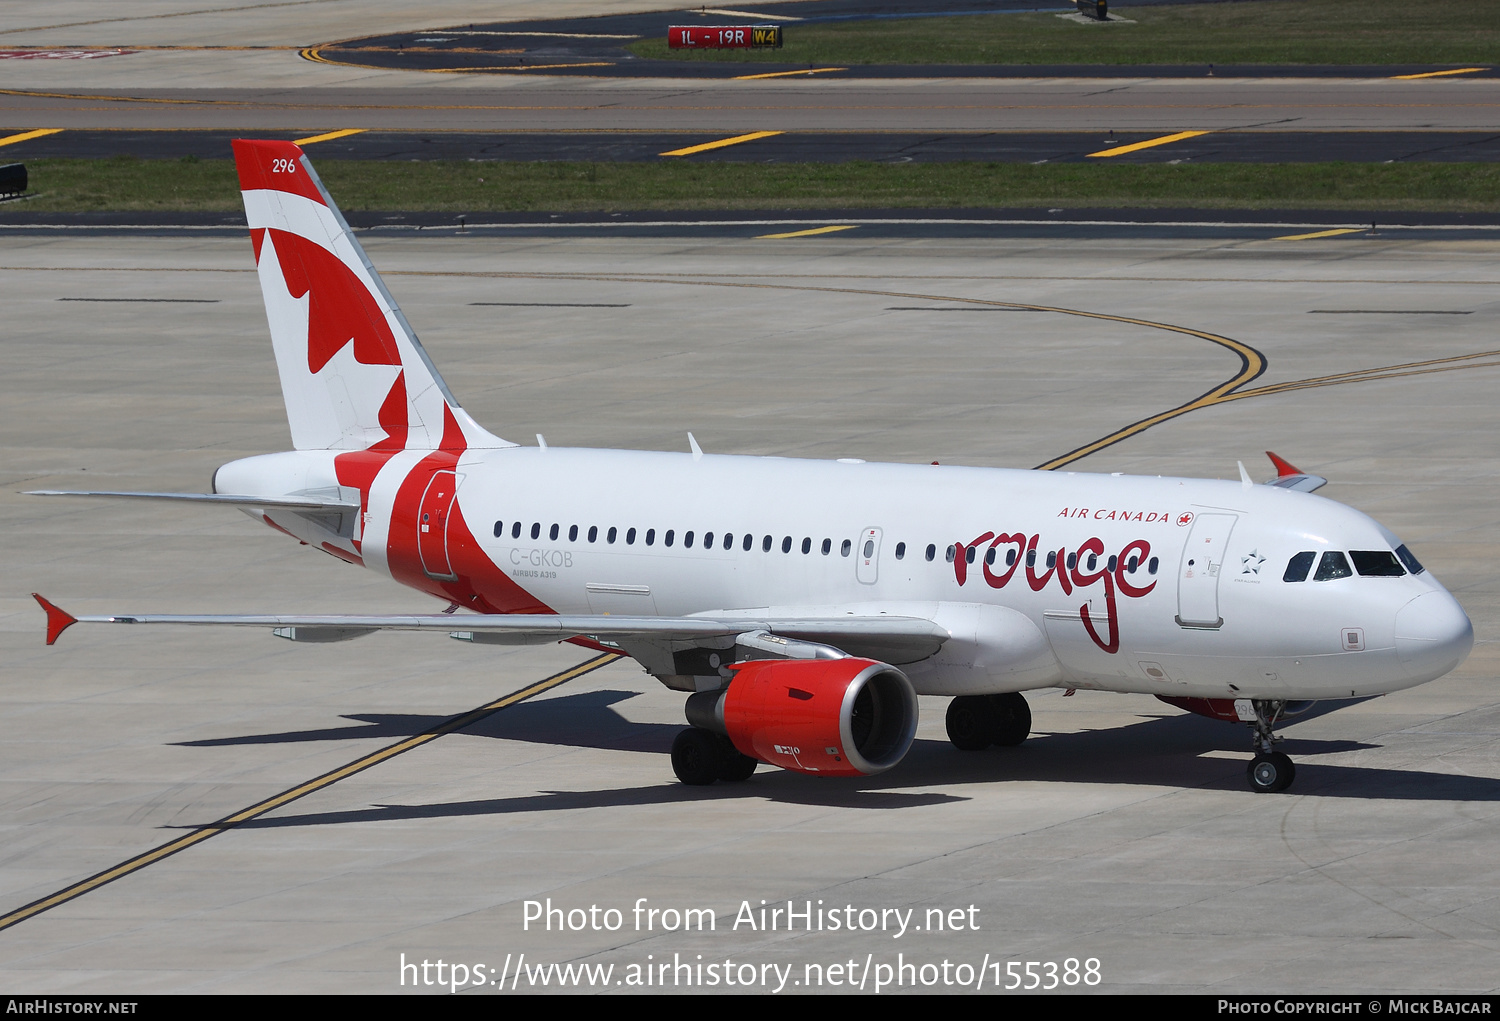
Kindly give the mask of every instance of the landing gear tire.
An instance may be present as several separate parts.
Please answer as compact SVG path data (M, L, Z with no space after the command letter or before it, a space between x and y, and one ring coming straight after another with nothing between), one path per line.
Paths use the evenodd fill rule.
M727 737L719 736L722 758L718 779L727 782L743 782L752 776L760 764L759 760L741 753Z
M696 727L690 727L681 731L674 740L671 753L671 759L674 772L682 783L692 786L704 786L714 784L721 776L726 758L718 735Z
M1278 752L1257 754L1247 767L1247 778L1251 789L1258 793L1273 793L1283 791L1290 787L1295 778L1295 765L1286 754Z
M1019 746L1029 735L1032 719L1028 703L1020 693L1006 693L990 696L994 726L992 733L993 743L1005 747Z
M951 701L946 716L946 727L949 740L956 748L966 751L978 751L989 747L994 741L996 723L994 707L987 696L958 696Z

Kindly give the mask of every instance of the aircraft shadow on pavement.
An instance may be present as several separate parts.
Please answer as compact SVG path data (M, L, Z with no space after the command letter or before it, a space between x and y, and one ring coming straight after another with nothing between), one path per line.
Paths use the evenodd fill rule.
M1161 715L1107 730L1035 734L1021 747L962 753L944 741L918 740L899 767L875 777L825 780L766 768L746 782L693 788L671 781L667 755L681 724L631 723L612 707L638 693L605 689L517 705L464 729L468 735L559 746L652 753L662 756L662 783L647 786L601 790L545 791L525 796L421 805L377 805L364 809L267 817L240 824L247 827L282 827L472 816L758 798L779 803L887 810L971 800L952 790L966 784L1015 782L1132 785L1233 792L1251 797L1243 779L1250 754L1243 729L1191 715ZM1293 795L1421 801L1500 801L1500 779L1300 761ZM389 714L357 714L345 718L361 722L355 726L185 742L197 747L368 738L398 739L420 733L449 717ZM1380 745L1351 741L1288 738L1279 746L1294 757L1373 749ZM1203 757L1216 749L1243 752L1243 758Z
M669 751L674 737L685 724L632 723L610 707L639 695L639 691L599 690L515 704L457 732L467 735L553 745L656 753ZM356 722L348 726L178 742L185 747L204 747L375 739L398 740L420 734L453 718L449 715L394 714L347 714L341 718Z

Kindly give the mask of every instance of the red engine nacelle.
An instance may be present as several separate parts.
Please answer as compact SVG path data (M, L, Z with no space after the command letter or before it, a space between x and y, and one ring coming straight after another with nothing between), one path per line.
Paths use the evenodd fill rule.
M715 694L710 728L725 733L742 753L786 769L826 776L874 775L895 765L907 754L914 737L919 712L915 691L903 672L887 664L858 657L833 660L769 660L741 663L725 692Z

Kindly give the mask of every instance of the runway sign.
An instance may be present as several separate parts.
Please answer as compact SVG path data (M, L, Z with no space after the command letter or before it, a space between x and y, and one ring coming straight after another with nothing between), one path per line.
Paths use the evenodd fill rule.
M668 31L669 48L727 49L732 48L781 48L783 44L782 28L778 25L759 25L755 26L671 26Z

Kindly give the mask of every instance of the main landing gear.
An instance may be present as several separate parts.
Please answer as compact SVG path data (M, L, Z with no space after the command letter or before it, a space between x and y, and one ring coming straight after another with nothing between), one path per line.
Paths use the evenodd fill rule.
M757 769L759 761L740 752L727 737L699 727L688 727L681 731L674 740L671 757L674 772L680 781L686 785L701 786L711 785L717 781L736 782L747 780Z
M1278 740L1271 730L1287 704L1277 700L1250 700L1254 718L1245 720L1253 730L1253 743L1256 753L1247 767L1247 779L1251 790L1260 793L1273 793L1283 791L1290 787L1295 778L1295 765L1286 754L1273 750L1273 743ZM1235 709L1241 710L1238 701ZM1242 720L1247 715L1241 712Z
M1021 744L1030 733L1031 715L1028 704L1020 692L1003 694L959 696L953 699L947 711L946 722L948 736L952 744L961 750L970 751L984 750L992 745L1013 746Z

